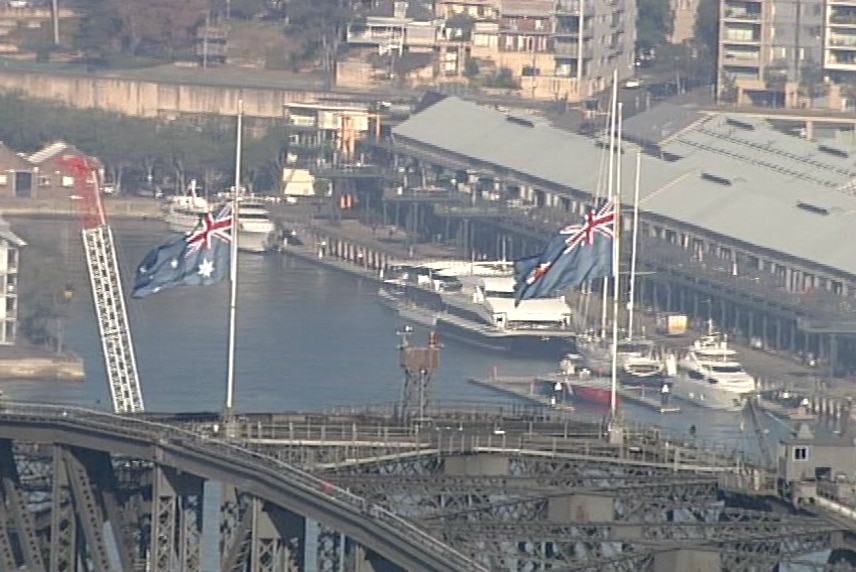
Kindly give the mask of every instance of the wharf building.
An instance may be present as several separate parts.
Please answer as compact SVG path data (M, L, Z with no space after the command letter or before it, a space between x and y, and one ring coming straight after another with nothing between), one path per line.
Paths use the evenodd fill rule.
M685 312L701 320L711 318L722 331L761 342L766 349L802 355L836 375L854 368L856 335L856 157L845 149L814 143L773 129L764 120L712 114L664 104L624 122L624 141L619 157L624 230L632 222L627 214L633 200L636 151L641 153L637 304L658 313ZM433 103L392 129L389 138L378 145L402 176L397 191L385 194L384 209L394 209L394 219L416 234L431 226L454 233L462 252L517 256L535 253L554 230L578 219L605 188L605 143L550 126L543 118L506 113L451 97Z

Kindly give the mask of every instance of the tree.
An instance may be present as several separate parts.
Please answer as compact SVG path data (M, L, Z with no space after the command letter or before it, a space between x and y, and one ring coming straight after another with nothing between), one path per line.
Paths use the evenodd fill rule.
M72 46L83 53L86 60L93 63L101 63L121 50L122 22L113 3L100 0L82 0L75 6L80 16L77 20L77 27L72 36Z
M829 87L825 81L825 75L822 66L815 61L809 60L804 63L800 69L800 94L809 99L809 106L813 106L815 98L826 96Z
M193 43L195 29L204 19L209 7L208 0L109 0L121 22L121 36L124 45L131 54L161 55L186 48Z
M638 51L648 51L666 43L673 30L673 18L669 0L639 0L637 11L637 37L636 46Z
M323 68L329 72L332 68L332 62L338 51L339 41L343 34L346 26L350 21L352 13L347 2L342 0L293 0L287 4L288 27L287 33L300 39L303 51L303 59L312 59L321 56Z

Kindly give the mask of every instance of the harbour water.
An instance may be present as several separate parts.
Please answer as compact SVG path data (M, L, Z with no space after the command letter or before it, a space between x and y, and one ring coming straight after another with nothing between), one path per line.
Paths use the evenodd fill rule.
M237 411L322 410L337 406L368 405L394 402L400 398L402 378L396 349L403 323L395 314L377 303L376 284L283 255L268 255L241 255L239 262L238 331L235 402ZM128 307L145 401L149 411L219 411L223 406L227 363L228 283L211 286L168 290L142 300L130 300ZM27 239L29 233L47 242L55 232L60 245L73 244L63 253L66 271L79 293L71 303L65 342L85 359L88 380L81 384L10 382L0 385L7 398L108 408L109 400L93 308L77 236L66 224L52 225L44 221L13 221L13 228ZM469 377L485 377L495 371L501 375L524 375L550 372L557 368L554 362L514 359L481 352L450 340L442 342L441 366L434 379L434 398L441 401L470 401L508 403L509 398L467 383ZM696 438L730 449L757 449L756 438L748 421L741 422L741 413L716 412L685 405L681 414L665 415L628 404L623 406L624 416L633 421L663 426L675 434L689 437L689 427L695 426ZM123 222L113 226L127 292L135 266L145 253L168 236L161 223ZM581 404L577 408L579 415L598 420L609 412ZM770 422L771 439L782 433L782 424ZM427 332L415 332L412 343L425 343ZM22 264L37 263L23 253Z

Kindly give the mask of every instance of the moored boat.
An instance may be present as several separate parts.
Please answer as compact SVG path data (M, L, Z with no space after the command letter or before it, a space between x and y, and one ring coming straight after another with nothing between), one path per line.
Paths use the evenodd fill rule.
M756 393L756 380L745 371L741 363L736 358L737 352L729 347L725 336L710 329L709 333L693 343L680 359L672 361L668 366L674 375L672 391L675 397L707 408L734 411L744 409L747 400Z

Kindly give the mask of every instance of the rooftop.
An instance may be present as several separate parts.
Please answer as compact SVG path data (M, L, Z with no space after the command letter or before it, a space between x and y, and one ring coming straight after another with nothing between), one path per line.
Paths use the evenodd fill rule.
M787 256L805 260L856 278L856 257L851 246L856 240L856 154L778 132L762 121L724 115L704 116L690 112L681 117L655 107L643 117L626 121L637 135L647 133L649 142L658 152L641 155L640 210L646 213ZM511 116L488 107L449 97L416 114L393 129L393 136L498 167L560 187L593 195L603 192L606 152L596 141L551 126L536 118L518 114ZM622 167L621 193L626 204L632 196L636 157L628 144L619 162Z
M29 156L28 159L30 162L38 165L60 154L70 147L70 145L62 141L56 141Z

